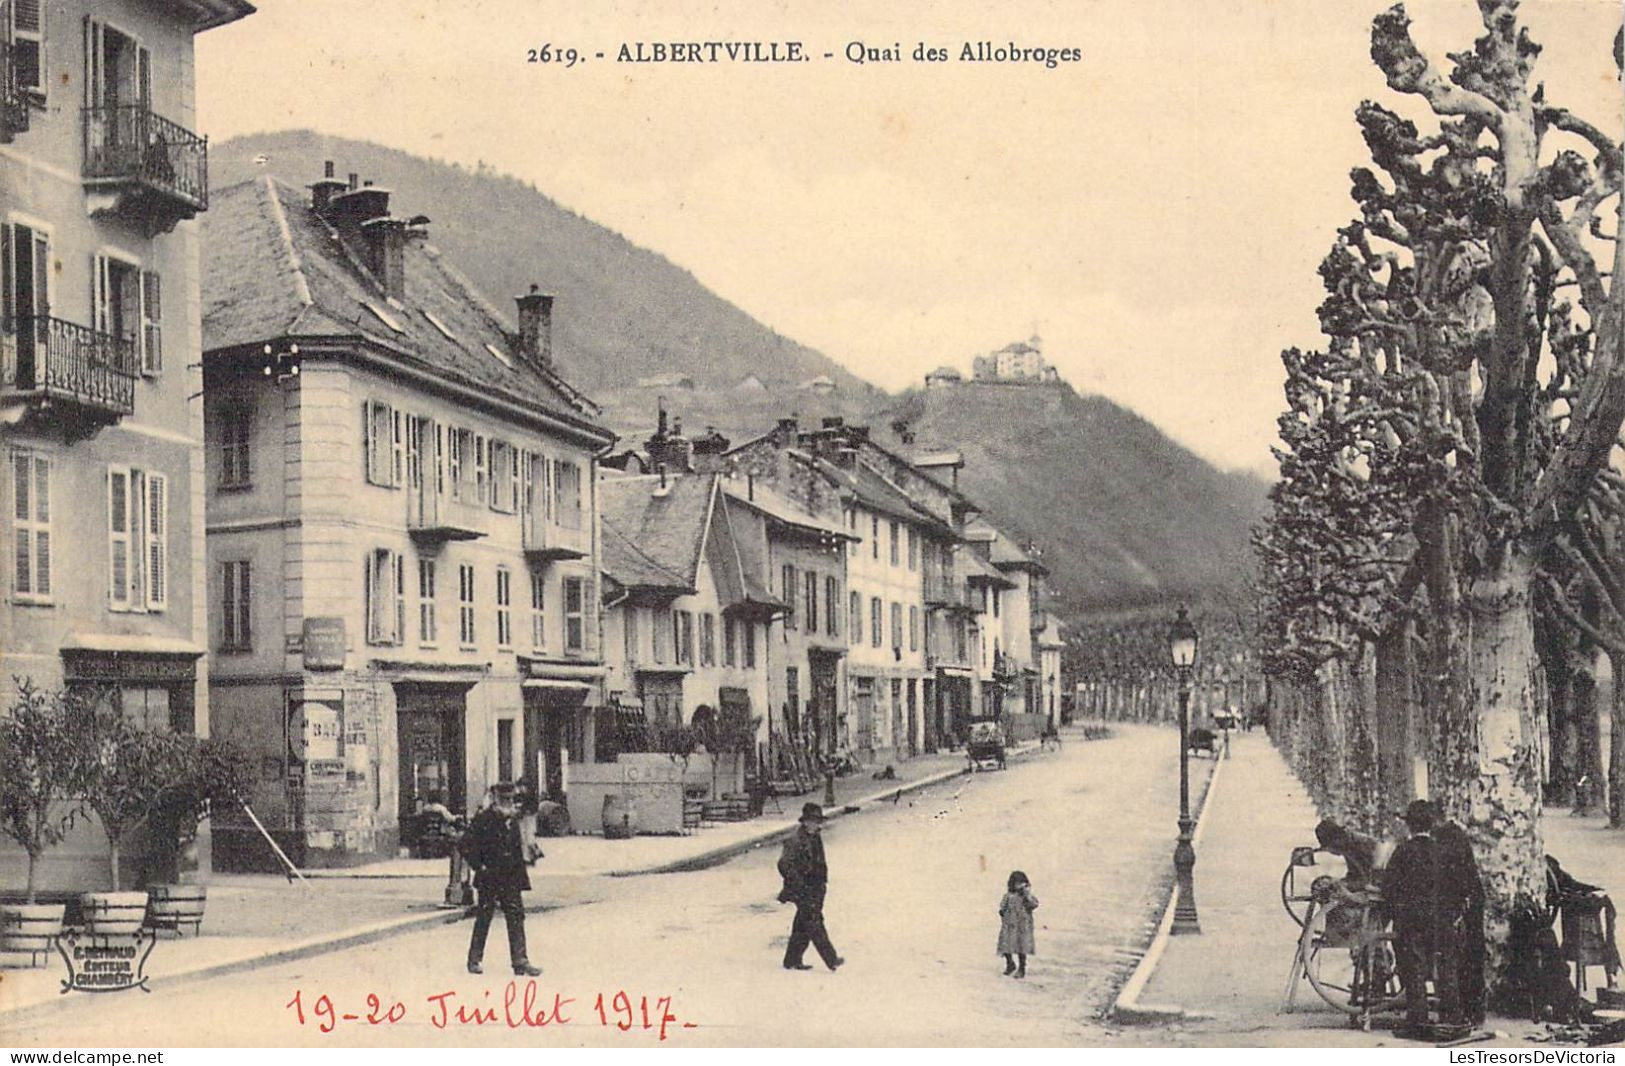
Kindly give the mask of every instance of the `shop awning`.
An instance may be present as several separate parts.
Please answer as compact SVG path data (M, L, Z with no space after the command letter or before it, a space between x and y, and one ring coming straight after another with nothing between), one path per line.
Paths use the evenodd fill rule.
M182 655L196 658L206 653L202 646L183 639L148 635L94 634L71 633L61 647L61 651L75 651L132 654L161 655Z
M528 678L522 682L522 688L529 690L538 690L548 692L574 694L584 696L592 691L593 687L589 682L548 678Z

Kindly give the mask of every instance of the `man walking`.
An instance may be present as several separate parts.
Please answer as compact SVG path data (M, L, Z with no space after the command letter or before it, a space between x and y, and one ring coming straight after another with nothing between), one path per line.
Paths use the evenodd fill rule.
M481 962L487 937L496 908L502 908L508 937L510 960L513 971L517 976L538 976L542 971L528 962L524 924L525 916L522 892L530 889L513 788L507 785L498 785L491 788L491 804L475 816L463 840L463 854L475 873L474 884L478 894L475 921L466 964L471 974L483 973Z
M778 900L795 904L796 910L783 963L784 967L791 970L810 970L811 966L802 961L809 942L832 972L845 962L836 952L825 929L823 911L828 876L821 831L824 818L820 805L808 802L803 808L797 831L786 841L777 867L784 881Z

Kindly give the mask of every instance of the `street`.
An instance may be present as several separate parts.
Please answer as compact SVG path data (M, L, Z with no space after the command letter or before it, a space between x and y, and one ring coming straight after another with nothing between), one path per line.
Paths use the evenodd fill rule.
M776 846L701 872L596 880L587 902L530 914L526 928L542 977L509 987L503 929L493 927L482 978L463 972L469 922L204 982L106 997L80 995L53 1012L5 1024L12 1045L444 1045L636 1046L666 1042L669 1046L1049 1044L1101 1043L1106 1038L1095 1018L1132 967L1163 901L1177 810L1177 743L1171 730L1118 725L1112 739L1086 743L1074 732L1063 750L1012 762L1010 770L963 777L830 824L824 830L831 880L826 915L831 937L847 963L838 971L785 972L780 962L793 908L777 903ZM997 909L1009 872L1024 869L1038 897L1036 947L1025 982L1004 977L993 949L999 926ZM543 859L526 902L547 907L549 883ZM1195 758L1193 803L1212 763Z

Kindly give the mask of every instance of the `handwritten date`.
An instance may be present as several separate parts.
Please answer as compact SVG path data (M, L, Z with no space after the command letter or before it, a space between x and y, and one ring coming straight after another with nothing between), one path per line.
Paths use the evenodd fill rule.
M696 1028L695 1023L682 1021L673 1013L671 996L634 996L623 990L595 995L590 1008L582 1014L573 1013L579 1000L556 991L545 996L534 981L509 981L502 990L500 1006L487 989L479 1000L469 1000L453 989L425 997L424 1016L435 1029L476 1026L505 1026L511 1029L529 1029L576 1024L592 1024L626 1033L637 1031L657 1033L659 1041L667 1041L669 1027ZM344 1024L391 1026L406 1021L410 1012L406 1004L398 1000L387 1001L370 992L365 998L365 1013L342 1011L331 996L323 992L307 1002L305 990L297 989L285 1006L298 1026L314 1026L320 1033L331 1033Z

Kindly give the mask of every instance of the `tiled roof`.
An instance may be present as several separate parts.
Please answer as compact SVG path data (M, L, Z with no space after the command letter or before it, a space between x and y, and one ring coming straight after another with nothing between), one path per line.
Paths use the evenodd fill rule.
M861 506L885 515L928 527L941 536L953 538L953 530L911 499L903 490L860 462L849 469L819 459L818 466L838 486L851 492Z
M836 537L854 540L858 539L839 523L808 512L788 497L763 484L748 486L740 479L723 480L723 489L729 497L777 522Z
M604 571L624 587L694 588L715 479L713 475L666 477L666 492L656 495L660 476L604 477L598 488L604 532Z
M969 580L985 582L1006 587L1015 587L1015 584L993 565L982 558L978 551L971 549L965 549L955 554L956 565L962 575Z
M427 242L408 237L405 247L405 300L390 302L368 270L343 245L333 229L310 209L303 193L265 176L211 192L211 205L203 221L202 282L204 349L209 351L285 338L358 337L393 351L399 360L443 379L553 416L606 439L613 439L593 408L568 386L518 359L498 313Z

